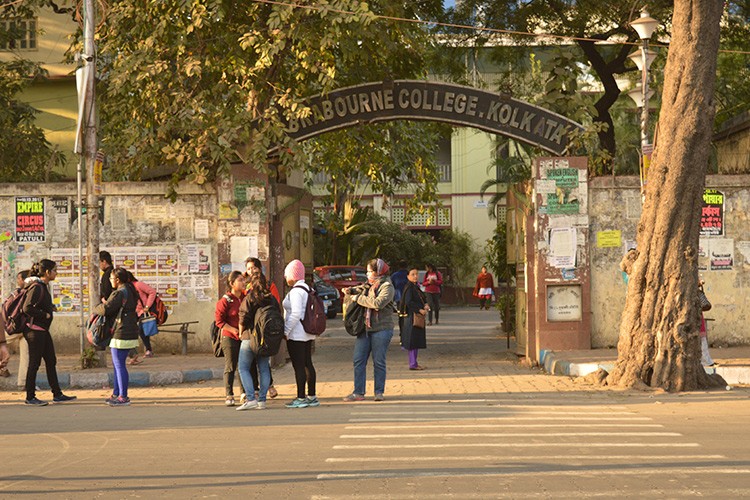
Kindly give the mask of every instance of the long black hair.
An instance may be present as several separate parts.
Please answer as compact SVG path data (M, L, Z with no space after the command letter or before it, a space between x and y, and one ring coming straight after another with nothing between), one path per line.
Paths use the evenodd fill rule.
M42 259L38 262L33 264L31 269L29 273L32 276L40 277L44 276L46 272L51 271L56 268L56 263L49 259Z
M248 300L253 303L259 303L262 298L270 294L267 280L261 272L260 274L253 274L249 279Z
M138 297L137 292L133 283L134 275L128 270L122 267L117 267L112 271L112 275L116 277L121 283L123 283L130 293L133 293L137 300Z

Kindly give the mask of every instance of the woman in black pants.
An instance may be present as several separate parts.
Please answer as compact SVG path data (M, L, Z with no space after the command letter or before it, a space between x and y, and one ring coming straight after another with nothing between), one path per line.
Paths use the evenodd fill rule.
M52 392L54 403L61 403L73 400L77 397L64 395L60 387L56 370L56 357L53 341L49 331L53 318L54 308L48 286L49 282L54 280L57 274L56 263L48 259L43 259L32 267L29 278L25 285L27 291L22 310L30 319L23 334L28 344L29 354L29 364L25 384L26 396L25 405L44 406L49 404L35 397L36 377L43 358L45 364L48 382Z

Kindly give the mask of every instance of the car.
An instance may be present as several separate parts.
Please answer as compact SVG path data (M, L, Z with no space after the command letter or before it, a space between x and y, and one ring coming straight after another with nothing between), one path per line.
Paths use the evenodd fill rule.
M313 274L313 287L317 294L323 301L326 308L326 314L327 318L331 319L335 318L337 314L341 309L341 301L338 290L336 288L322 280L317 274Z
M334 287L338 290L340 299L343 301L343 289L346 288L359 285L367 282L367 268L362 266L340 265L332 265L330 266L320 266L314 268L314 274L321 278L325 282Z

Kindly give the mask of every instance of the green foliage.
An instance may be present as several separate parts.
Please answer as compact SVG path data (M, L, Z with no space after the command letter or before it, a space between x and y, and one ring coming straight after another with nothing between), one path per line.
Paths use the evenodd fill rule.
M127 0L110 4L100 37L103 144L114 166L113 175L120 179L137 179L152 169L167 167L173 170L172 185L185 178L200 184L228 170L231 162L241 160L260 170L266 169L268 149L279 148L279 169L288 170L307 167L308 156L284 132L284 119L309 117L311 111L301 101L310 95L329 91L339 86L386 78L411 77L425 74L423 50L430 42L428 33L414 24L375 19L374 13L409 18L432 13L440 4L436 1L409 3L382 1L333 0L316 3L313 8L255 2Z
M91 346L87 346L82 353L80 357L81 365L81 369L86 369L97 368L99 365L99 356L97 351Z
M515 287L511 285L515 283L515 274L516 268L514 264L508 264L507 253L507 242L506 225L504 221L496 227L492 238L486 241L485 252L487 259L487 266L497 280L498 288L496 307L500 313L504 331L509 332L513 331L515 327Z
M432 247L425 248L424 262L433 264L438 268L442 268L447 270L444 280L447 284L459 287L467 286L472 283L481 265L482 257L473 238L468 233L458 230L442 230L434 237ZM463 296L458 297L463 301Z

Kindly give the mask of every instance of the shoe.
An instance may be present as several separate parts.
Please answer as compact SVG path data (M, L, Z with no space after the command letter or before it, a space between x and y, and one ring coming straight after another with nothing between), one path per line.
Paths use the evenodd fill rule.
M60 395L53 398L53 402L56 403L60 403L69 402L77 399L77 396L69 396L62 394L60 394Z
M243 411L257 408L258 404L258 400L252 399L254 400L247 401L243 404L235 409L238 411Z
M415 367L409 367L410 370L424 370L425 368L425 367L418 365Z
M429 326L432 326L433 323L430 321L426 324Z
M0 369L0 377L10 377L11 375L11 374L7 368L4 367Z
M120 396L115 399L111 400L108 404L113 407L125 406L129 406L130 404L130 398L128 397L124 397Z
M384 395L382 394L376 394L374 398L374 401L384 401Z
M239 401L240 405L244 404L246 401L246 395L245 393L241 393Z
M315 407L320 406L320 403L317 397L318 396L308 396L306 399L307 402L309 407Z
M364 395L361 395L353 393L343 398L343 401L347 402L364 401L365 398Z
M288 408L304 408L309 406L309 405L306 398L297 398L285 405Z
M27 405L38 406L44 406L48 405L48 402L37 399L39 398L33 397L35 398L25 400L25 404Z
M113 394L109 398L105 399L104 403L109 405L111 402L116 400L120 396L117 396Z
M278 396L278 392L275 388L274 386L270 386L268 390L268 397L270 397L272 399L276 398Z
M228 407L232 407L235 406L235 401L233 397L232 396L228 396L225 401L225 405Z
M265 410L266 408L266 403L264 400L263 402L259 401L257 404L256 409L259 410Z
M149 350L147 350L144 355L145 358L153 358L154 356L153 352Z

